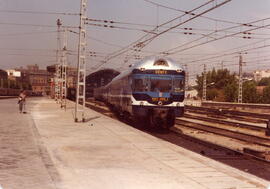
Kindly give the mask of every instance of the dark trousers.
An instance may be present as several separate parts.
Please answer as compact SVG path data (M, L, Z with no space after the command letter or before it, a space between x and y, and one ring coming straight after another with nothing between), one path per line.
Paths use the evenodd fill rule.
M22 112L23 110L23 106L24 108L25 102L24 101L20 101L19 104L19 111Z

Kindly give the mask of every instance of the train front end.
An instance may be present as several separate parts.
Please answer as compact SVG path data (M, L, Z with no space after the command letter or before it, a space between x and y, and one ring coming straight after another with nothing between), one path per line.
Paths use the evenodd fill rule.
M185 93L184 89L185 81L185 73L181 67L180 67L170 59L152 59L140 64L137 68L132 70L132 93L131 97L132 105L132 110L133 114L137 120L141 120L149 126L154 127L158 127L169 128L173 126L175 121L175 117L179 117L183 115L184 111L184 99Z

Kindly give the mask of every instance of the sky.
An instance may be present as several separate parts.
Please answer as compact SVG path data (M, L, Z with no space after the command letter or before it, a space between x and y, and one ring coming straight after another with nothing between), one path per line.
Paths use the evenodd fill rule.
M189 11L209 1L210 0L88 0L87 7L87 17L98 21L88 21L87 30L87 51L96 53L96 57L91 56L87 57L87 72L90 73L105 68L113 68L121 71L126 69L131 64L139 60L135 59L153 55L162 56L166 52L181 65L188 69L191 78L203 71L203 64L207 65L208 70L224 67L236 72L238 69L239 55L241 51L245 63L243 68L244 72L251 72L257 69L270 69L269 39L270 35L270 0L233 0L196 18L189 14L185 14L180 11ZM42 68L56 63L57 33L56 20L60 18L64 26L73 26L72 30L78 33L79 20L80 0L0 0L0 69L9 69L33 64L37 64ZM71 53L68 57L68 64L75 67L77 63L78 34L68 32L68 49ZM227 0L216 0L193 12L197 15ZM134 51L134 48L124 48L146 35L142 41L146 41L143 48L136 48L140 52ZM175 20L157 29L153 28L175 18ZM119 22L110 24L99 21L103 20ZM250 26L244 26L243 24L252 22L257 21ZM99 27L105 24L115 28ZM65 15L61 13L72 13L72 15ZM173 29L176 25L180 26Z

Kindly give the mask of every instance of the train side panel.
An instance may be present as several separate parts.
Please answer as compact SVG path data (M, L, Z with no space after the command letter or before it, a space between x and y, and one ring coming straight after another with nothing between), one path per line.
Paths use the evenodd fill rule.
M118 80L113 81L107 89L107 97L108 95L107 102L110 104L118 111L122 113L122 112L126 112L130 113L132 112L131 99L131 88L129 80L129 75L127 75Z

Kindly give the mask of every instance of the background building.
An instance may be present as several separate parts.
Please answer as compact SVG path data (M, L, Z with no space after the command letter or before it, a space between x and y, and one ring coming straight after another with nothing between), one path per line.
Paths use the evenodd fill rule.
M8 69L10 70L6 70L8 77L9 81L10 80L16 81L18 77L19 79L21 76L21 72L14 69Z
M72 88L76 88L77 76L77 68L69 67L67 67L67 89ZM50 65L52 66L47 66L47 71L49 72L51 77L50 78L48 82L50 87L50 95L53 99L54 98L55 92L55 88L56 80L55 82L56 72L56 65Z
M258 70L253 73L254 77L254 80L257 82L261 80L263 78L270 77L270 70L262 70L260 71Z
M54 76L46 70L39 69L39 66L35 64L36 65L28 65L25 69L21 67L21 68L15 70L21 72L21 77L17 78L17 81L19 81L23 83L27 83L31 85L32 91L34 94L39 95L43 95L47 94L47 96L50 92L50 89L49 80Z
M8 79L8 75L6 71L5 70L1 70L0 68L0 79L7 80Z
M74 88L76 87L77 79L77 68L69 67L67 67L67 87L70 88Z

